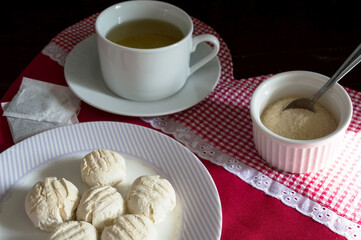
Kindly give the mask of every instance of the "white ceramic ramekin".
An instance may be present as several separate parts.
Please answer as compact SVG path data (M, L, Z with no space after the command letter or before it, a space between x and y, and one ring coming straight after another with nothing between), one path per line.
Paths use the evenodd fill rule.
M294 173L304 173L316 171L324 167L333 162L342 148L343 137L352 117L353 110L351 100L346 91L337 83L322 96L318 101L330 111L337 121L338 125L337 129L325 137L311 140L296 140L283 137L276 134L267 129L261 122L260 116L265 107L271 103L282 98L290 96L301 97L306 97L310 96L318 90L329 78L323 75L317 73L305 71L289 71L272 76L259 85L253 94L250 106L250 113L252 118L254 142L257 150L263 159L276 168L283 171Z

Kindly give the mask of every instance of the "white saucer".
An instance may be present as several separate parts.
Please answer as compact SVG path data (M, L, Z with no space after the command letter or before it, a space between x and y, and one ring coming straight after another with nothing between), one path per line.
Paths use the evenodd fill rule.
M99 65L95 34L78 44L67 57L64 70L65 78L69 87L80 99L92 106L105 111L122 115L143 117L164 115L178 112L191 107L198 103L208 95L214 88L219 80L221 69L219 59L216 57L200 69L190 76L183 88L178 92L172 96L162 100L147 102L140 102L128 100L120 97L111 92L104 84ZM211 51L211 47L202 42L198 47L195 53L191 55L191 63L202 57Z

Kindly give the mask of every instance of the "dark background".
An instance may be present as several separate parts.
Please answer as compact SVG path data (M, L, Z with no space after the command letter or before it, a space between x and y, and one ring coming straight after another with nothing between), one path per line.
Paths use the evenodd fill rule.
M361 41L361 15L357 1L326 0L322 1L270 1L252 0L230 1L221 0L210 1L186 1L170 0L169 2L182 8L192 16L204 22L213 28L221 36L228 46L232 55L234 67L234 77L238 79L291 70L308 70L331 76ZM107 7L120 1L115 0L31 1L3 1L1 9L1 56L0 97L2 97L8 87L31 61L48 43L55 36L64 29L93 14L101 11ZM361 64L340 81L342 85L361 91Z

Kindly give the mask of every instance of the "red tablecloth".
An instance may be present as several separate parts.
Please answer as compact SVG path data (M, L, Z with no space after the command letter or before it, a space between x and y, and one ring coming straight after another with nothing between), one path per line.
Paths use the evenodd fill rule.
M256 185L250 184L237 176L236 172L213 163L209 158L198 153L199 157L210 173L214 180L220 196L223 216L222 239L342 239L346 236L351 239L359 239L361 236L355 234L355 231L342 230L344 236L335 233L326 225L319 223L323 220L315 221L312 217L302 214L293 207L287 206L291 204L268 195L263 191L259 190ZM215 101L211 104L203 102L189 110L170 116L172 121L189 126L195 134L204 139L211 138L212 131L207 131L207 125L192 129L193 119L192 114L195 109L202 112L204 108L214 109L218 111L231 110L235 104L222 98L226 89L238 84L240 81L244 81L247 95L251 94L251 89L268 76L263 76L252 79L237 81L233 79L231 58L225 43L221 40L222 48L219 54L222 66L221 85L215 89L208 99L220 99L226 104L218 105ZM12 97L16 94L21 83L22 77L26 77L62 85L66 85L64 74L64 69L60 61L55 61L48 56L52 54L45 54L49 49L39 53L16 80L1 100L3 102L11 101ZM129 117L112 114L96 109L83 102L78 116L79 122L96 121L120 121L145 126L160 131L166 131L154 125L157 119L143 119L136 117ZM49 46L54 44L67 53L81 40L92 34L95 16L91 16L80 23L74 25L65 30L53 39ZM10 131L5 117L0 117L0 152L13 145ZM217 35L212 29L194 18L196 34L210 32ZM292 176L275 173L278 177L270 176L272 181L276 181L280 176L284 178L296 178L300 176ZM64 36L75 35L81 28L82 35L62 41ZM262 168L256 165L248 164L259 171L266 167L261 164ZM355 225L349 225L348 228L360 228L355 219ZM232 156L226 149L217 148ZM240 104L248 104L242 101ZM246 112L244 117L248 118ZM218 119L211 119L212 122ZM173 134L168 134L173 138ZM248 136L247 141L251 140ZM238 91L236 87L234 91ZM255 82L255 85L250 84Z

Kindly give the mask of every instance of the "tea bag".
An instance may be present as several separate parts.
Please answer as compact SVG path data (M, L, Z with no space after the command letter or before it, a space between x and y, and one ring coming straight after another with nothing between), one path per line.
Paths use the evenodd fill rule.
M24 77L22 83L18 92L4 110L4 116L11 117L20 118L38 121L52 122L63 123L67 123L71 116L79 110L80 104L80 99L75 96L68 87L53 84L31 79Z
M69 120L65 123L49 122L45 122L26 119L20 118L11 117L7 117L8 125L9 123L10 130L14 143L16 143L26 138L44 131L52 129L56 127L65 126L65 125L79 123L76 112L74 113ZM5 102L7 103L1 103L3 109L7 109L6 108L9 103Z
M14 142L16 143L28 137L53 128L70 124L78 123L77 114L80 108L80 100L71 91L68 87L53 84L27 78L24 77L18 93L14 97L10 103L2 103L2 107L4 111L3 116L6 116L9 124L10 129Z

